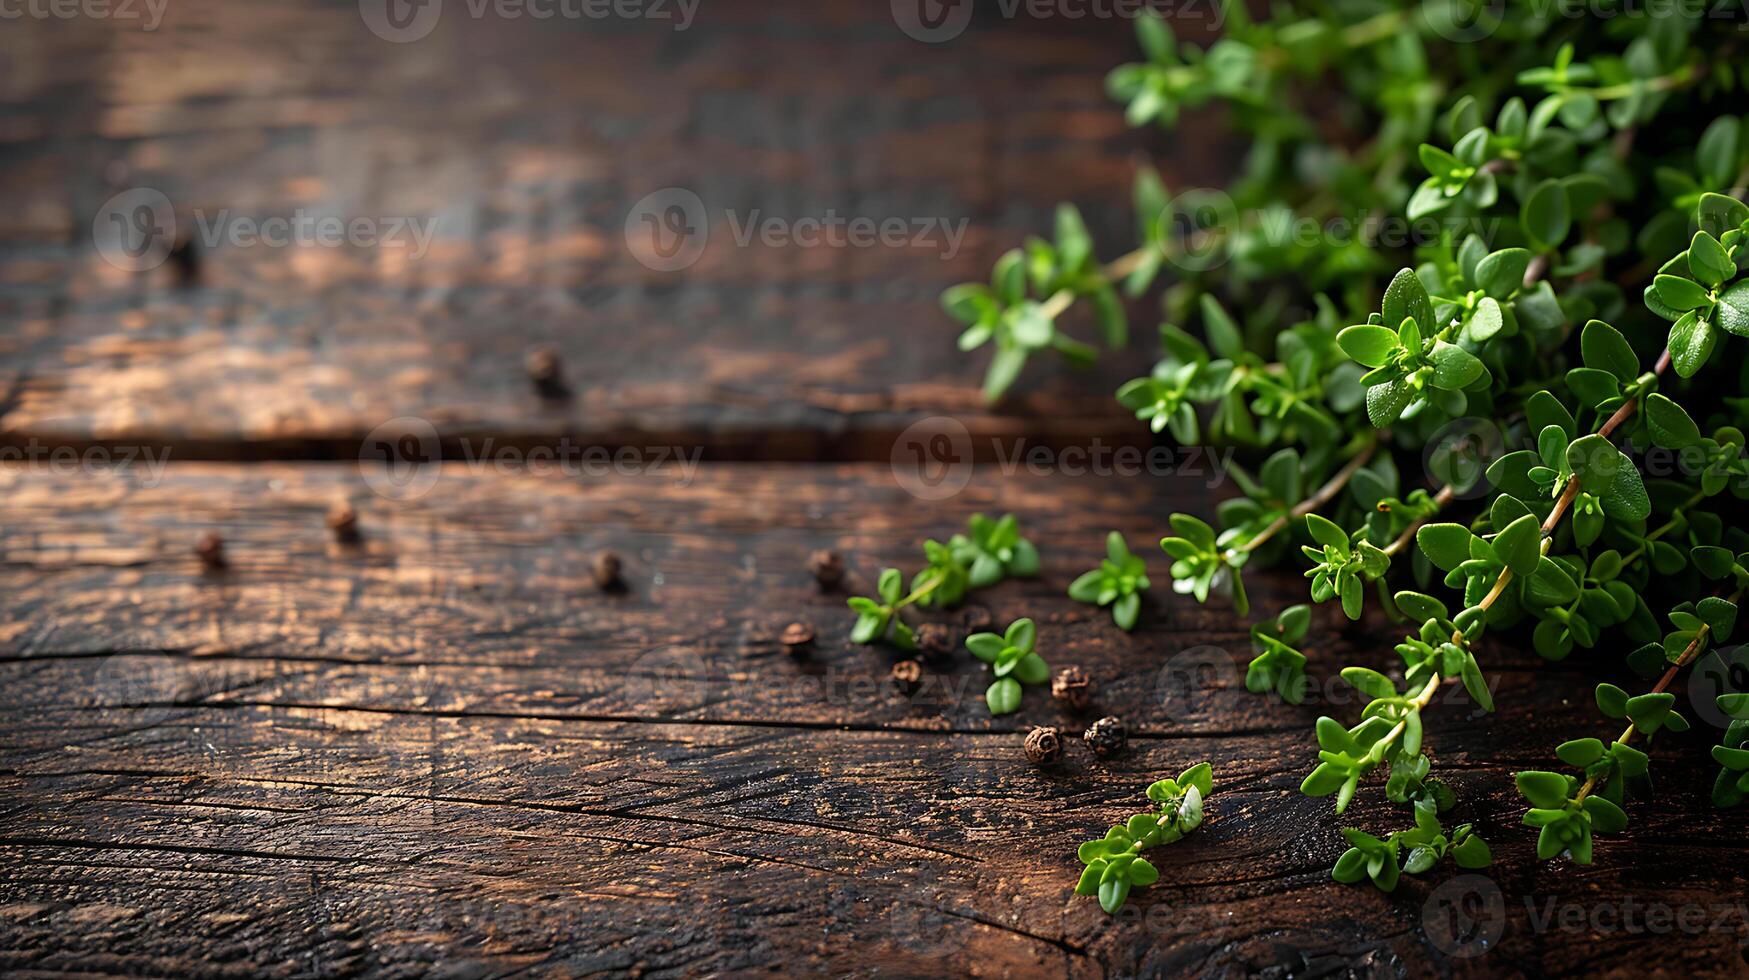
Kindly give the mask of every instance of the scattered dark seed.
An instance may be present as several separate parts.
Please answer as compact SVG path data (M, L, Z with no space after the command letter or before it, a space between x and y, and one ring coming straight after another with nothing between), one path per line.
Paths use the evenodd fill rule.
M228 563L225 555L223 538L215 532L207 532L197 543L194 550L205 568L210 571L217 571L225 569Z
M539 395L544 398L553 399L562 399L570 393L564 378L561 358L553 348L541 347L528 352L525 362L525 368Z
M915 694L921 686L923 675L921 663L915 660L901 660L893 665L891 672L892 679L896 686L906 695Z
M603 551L596 556L592 569L592 576L597 587L603 591L615 591L624 588L622 576L622 563L620 557L613 551Z
M1064 707L1072 711L1078 712L1087 710L1093 702L1093 688L1091 678L1079 666L1067 666L1058 671L1052 679L1051 690L1053 697Z
M1095 755L1100 758L1109 758L1122 752L1127 745L1127 733L1124 723L1116 716L1107 716L1093 723L1084 733L1083 737L1085 742Z
M1054 727L1034 727L1025 738L1024 751L1028 760L1036 765L1049 765L1060 761L1064 752L1064 746L1058 729Z
M835 590L842 584L845 569L842 557L836 551L821 550L813 553L809 563L811 573L822 590L827 591Z
M816 636L814 628L808 623L799 621L792 623L785 627L780 636L780 642L794 654L798 655L806 652L814 643Z
M356 543L360 537L357 512L347 501L338 501L331 507L326 516L326 524L340 543Z

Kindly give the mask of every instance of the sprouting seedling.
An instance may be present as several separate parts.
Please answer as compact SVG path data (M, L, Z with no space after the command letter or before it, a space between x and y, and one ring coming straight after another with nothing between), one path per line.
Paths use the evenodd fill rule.
M1035 625L1032 620L1023 618L1012 623L1004 634L981 632L967 638L966 647L975 656L990 666L996 679L986 691L986 702L992 715L1010 714L1019 708L1023 695L1022 685L1038 685L1049 681L1049 666L1034 650L1037 637Z
M1116 626L1126 631L1133 630L1139 614L1141 593L1150 587L1144 560L1131 553L1119 532L1111 531L1107 539L1107 555L1098 568L1083 574L1070 585L1068 595L1075 600L1110 608Z

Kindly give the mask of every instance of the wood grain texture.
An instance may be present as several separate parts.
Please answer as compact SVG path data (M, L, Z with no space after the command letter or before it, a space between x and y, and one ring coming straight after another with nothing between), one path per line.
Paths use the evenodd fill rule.
M957 41L929 46L902 34L885 4L705 3L684 32L656 22L471 18L460 0L425 40L392 45L366 30L355 3L294 0L266 15L215 0L178 0L150 34L100 22L20 21L8 35L11 70L0 76L0 188L0 427L11 440L170 442L185 454L232 459L254 451L322 457L395 416L424 416L446 434L477 432L540 438L569 434L612 444L705 443L718 458L869 459L914 418L953 413L979 429L1131 432L1109 394L1148 362L1131 356L1082 373L1040 363L1027 394L991 414L976 392L985 358L954 351L955 328L936 304L945 285L985 277L999 253L1048 228L1058 200L1079 201L1111 257L1134 243L1128 186L1138 160L1153 160L1177 187L1220 179L1232 147L1128 131L1101 89L1105 71L1132 52L1127 21L983 16ZM180 287L173 262L144 273L114 268L100 256L90 229L113 194L139 187L162 191L197 244L198 275ZM710 219L709 243L697 264L678 273L647 269L628 247L625 225L640 198L673 185L696 191ZM801 247L736 236L750 222L828 217L964 223L964 234L890 247ZM298 217L370 220L389 245L268 247L231 237L261 221ZM561 354L571 398L541 399L523 372L526 353L544 345ZM1135 306L1137 346L1152 349L1155 314ZM432 231L429 247L408 246L419 227Z
M688 481L669 473L580 480L449 467L424 497L393 505L369 493L353 465L172 464L155 484L138 472L70 477L0 466L1 587L12 602L0 647L0 862L0 961L9 972L325 975L796 972L866 975L1741 975L1742 816L1705 805L1707 731L1658 743L1663 799L1633 806L1633 831L1602 842L1593 868L1536 862L1509 773L1547 763L1554 743L1601 731L1587 696L1595 664L1545 665L1494 637L1484 657L1499 683L1497 715L1443 702L1430 717L1432 751L1495 850L1505 918L1499 944L1480 958L1452 957L1425 920L1468 882L1446 867L1385 895L1328 881L1344 824L1385 832L1407 821L1375 791L1343 819L1296 793L1315 715L1359 709L1336 684L1297 709L1244 693L1237 680L1243 624L1226 611L1160 598L1132 637L1063 595L1068 579L1096 560L1100 529L1119 527L1140 547L1172 508L1207 509L1198 490L1179 481L976 472L962 494L921 509L882 466L704 466ZM980 704L984 669L963 653L931 672L934 693L903 699L884 680L891 653L847 644L841 595L821 595L803 566L813 548L841 548L859 586L885 563L913 566L921 537L948 534L976 509L1016 511L1046 557L1042 577L978 593L975 607L999 622L1032 613L1051 662L1084 666L1100 680L1100 709L1125 716L1137 732L1128 754L1101 764L1075 745L1062 768L1040 772L1020 756L1020 733L1033 723L1080 725L1036 689L1013 717L991 720ZM1138 807L1146 782L1207 758L1220 780L1205 829L1156 855L1166 878L1114 921L1072 894L1075 845ZM1350 661L1392 667L1385 622L1345 630L1332 620L1312 658L1315 677ZM355 501L365 536L355 549L330 542L320 516L337 496ZM628 593L604 597L587 582L589 560L602 547L626 556ZM772 638L792 618L814 621L822 637L810 658L793 660ZM229 540L230 570L203 573L188 547L209 529ZM1272 609L1301 588L1291 574L1260 579L1255 601ZM1700 928L1645 930L1658 908L1704 918Z

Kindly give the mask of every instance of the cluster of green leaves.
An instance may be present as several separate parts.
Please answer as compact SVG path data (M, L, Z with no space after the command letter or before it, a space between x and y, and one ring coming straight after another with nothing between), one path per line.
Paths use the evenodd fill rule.
M1717 697L1717 708L1731 719L1722 743L1712 748L1712 756L1721 768L1715 781L1712 796L1713 803L1721 808L1738 806L1749 794L1749 693L1735 693Z
M1469 823L1458 825L1448 835L1439 818L1437 805L1429 800L1414 804L1415 826L1411 829L1394 832L1382 839L1355 828L1345 828L1340 832L1351 845L1338 859L1332 870L1332 877L1339 882L1352 883L1368 880L1386 893L1394 890L1402 874L1420 874L1430 869L1449 854L1461 868L1476 869L1492 864L1491 849Z
M1745 259L1749 257L1749 207L1734 198L1709 192L1702 196L1697 216L1703 227L1695 233L1687 249L1664 264L1644 293L1645 305L1654 313L1672 322L1667 343L1677 372L1682 377L1694 377L1709 360L1718 346L1721 332L1749 338L1749 279L1738 278ZM1732 147L1737 142L1733 126Z
M1119 389L1118 400L1158 434L1233 444L1244 452L1229 473L1240 492L1208 517L1174 513L1164 540L1174 592L1249 608L1242 571L1304 557L1311 597L1360 619L1370 602L1404 624L1401 674L1350 666L1341 676L1368 697L1356 725L1320 718L1318 763L1301 788L1346 808L1367 774L1386 766L1389 798L1438 804L1453 791L1428 771L1424 713L1443 686L1457 681L1480 709L1493 709L1475 647L1487 634L1513 631L1550 660L1620 645L1636 670L1667 673L1651 699L1622 697L1629 735L1597 751L1563 745L1562 759L1584 759L1582 777L1530 778L1544 848L1589 858L1591 827L1616 828L1621 788L1645 773L1634 739L1682 722L1665 701L1669 678L1735 624L1736 598L1693 598L1748 566L1749 534L1726 524L1722 495L1749 499L1749 362L1722 353L1728 335L1749 336L1749 139L1738 115L1749 77L1735 31L1696 9L1622 9L1605 18L1569 18L1550 5L1507 3L1485 37L1455 43L1447 4L1379 5L1318 2L1261 22L1230 2L1223 36L1205 48L1180 43L1163 23L1143 17L1136 28L1145 59L1113 71L1108 84L1134 124L1173 126L1184 109L1221 101L1252 147L1237 182L1223 192L1169 192L1151 169L1135 180L1138 248L1103 269L1138 296L1173 269L1154 369ZM1305 606L1258 625L1247 688L1297 701L1305 689ZM1282 230L1380 215L1435 222L1436 232L1401 246L1361 235L1291 235ZM1344 873L1391 877L1401 838L1359 840ZM1740 730L1719 752L1730 791L1746 771ZM1337 95L1340 126L1304 96L1308 78ZM1468 460L1459 433L1486 429L1496 441ZM1039 293L1059 316L1090 288ZM1652 469L1655 449L1680 465Z
M1364 583L1380 580L1389 569L1390 556L1366 539L1364 530L1351 535L1333 522L1314 513L1306 515L1307 527L1317 546L1302 546L1302 551L1314 564L1305 574L1311 581L1311 598L1319 604L1337 596L1346 616L1353 621L1360 618L1364 601Z
M1126 631L1132 630L1139 615L1141 594L1150 587L1144 560L1132 553L1119 532L1111 531L1107 539L1107 556L1097 568L1081 575L1069 586L1068 594L1073 600L1109 607L1116 626Z
M1086 866L1075 888L1077 895L1097 896L1102 907L1109 915L1121 908L1133 887L1151 885L1160 877L1157 869L1140 854L1145 848L1174 843L1200 826L1204 818L1204 802L1213 789L1212 767L1203 762L1184 771L1176 778L1161 779L1149 786L1146 797L1156 805L1154 810L1133 815L1124 823L1111 827L1104 837L1081 844L1076 855Z
M862 644L886 642L905 650L916 650L915 632L903 619L902 610L911 604L926 608L950 608L958 605L971 590L989 587L1011 576L1030 577L1039 573L1039 555L1031 542L1021 536L1017 520L1012 513L994 521L980 512L969 519L967 534L954 534L945 545L933 539L924 541L925 565L912 579L908 593L899 569L886 568L878 578L875 597L852 596L846 603L857 616L851 632L851 642Z
M958 341L960 349L969 352L993 341L995 353L985 379L985 398L996 401L1012 386L1033 353L1052 349L1071 363L1086 364L1096 358L1097 349L1060 330L1055 320L1075 299L1086 298L1094 304L1105 343L1114 350L1127 344L1128 326L1121 299L1094 254L1092 240L1078 210L1066 203L1057 210L1055 243L1038 238L1029 239L1024 248L1008 251L995 263L990 284L968 283L950 288L941 299L948 314L966 326Z
M1037 635L1035 625L1031 619L1022 618L1013 622L1003 634L980 632L968 637L965 645L972 654L990 666L995 679L986 691L986 703L992 715L1004 715L1018 710L1023 696L1023 685L1038 685L1047 682L1050 676L1048 664L1035 652Z
M1305 637L1310 628L1311 610L1306 604L1286 608L1273 619L1254 624L1251 630L1252 647L1256 655L1248 665L1245 678L1246 689L1254 693L1274 692L1289 704L1301 704L1309 684L1305 674L1306 656L1296 648Z

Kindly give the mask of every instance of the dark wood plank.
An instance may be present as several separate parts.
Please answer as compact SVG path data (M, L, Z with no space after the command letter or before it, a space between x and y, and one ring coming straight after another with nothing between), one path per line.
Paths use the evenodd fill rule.
M154 487L139 473L62 476L0 466L1 586L13 601L0 643L1 961L9 971L364 973L758 972L774 967L856 975L1459 974L1739 976L1743 968L1739 891L1743 818L1705 805L1707 731L1658 743L1661 800L1633 805L1634 830L1603 842L1591 869L1535 863L1509 773L1545 764L1556 741L1601 732L1587 695L1597 665L1543 665L1499 642L1486 655L1501 684L1495 716L1445 704L1431 721L1431 748L1495 850L1505 917L1497 946L1479 958L1456 958L1424 921L1469 881L1444 868L1387 896L1327 880L1341 825L1388 831L1406 820L1376 794L1341 819L1295 792L1316 713L1354 714L1352 702L1288 707L1243 693L1222 658L1244 654L1239 620L1171 598L1149 609L1133 638L1063 596L1067 580L1097 556L1099 531L1115 525L1140 546L1171 508L1207 506L1184 481L976 473L964 493L921 509L884 467L704 466L690 483L649 475L582 481L449 469L425 497L393 506L370 495L351 466L173 464ZM1018 511L1046 558L1039 581L1005 583L977 597L992 618L1037 615L1053 662L1085 665L1102 680L1101 706L1130 718L1138 733L1128 754L1101 764L1079 751L1054 772L1029 767L1017 744L1030 723L1075 723L1035 690L1018 716L991 721L977 702L982 670L964 654L935 673L962 696L906 703L884 685L890 653L847 646L841 596L820 596L801 565L813 547L842 548L859 582L978 509ZM1157 855L1167 877L1115 921L1072 895L1075 844L1132 811L1146 782L1207 758L1221 781L1206 829ZM1315 673L1352 661L1389 667L1389 624L1369 622L1317 648ZM355 551L328 541L320 515L337 495L356 499L366 537ZM1617 915L1650 907L1704 910L1704 926L1649 936ZM602 546L627 556L629 593L602 597L586 581L588 560ZM819 650L800 663L775 648L774 630L800 616L821 627ZM230 538L231 570L203 574L187 546L211 528ZM1289 600L1301 586L1290 573L1258 581L1260 608ZM842 677L838 690L803 681Z
M171 4L151 34L94 21L15 23L1 95L0 187L0 428L10 440L166 442L190 456L331 455L391 417L421 415L445 432L545 438L568 434L610 444L707 443L720 458L876 458L914 418L959 415L976 431L1025 424L1036 432L1134 432L1109 395L1149 362L1132 354L1083 373L1039 366L1027 394L993 415L976 393L985 356L961 356L936 297L947 284L985 277L996 255L1048 227L1057 200L1079 200L1113 255L1133 239L1127 192L1136 160L1152 156L1176 185L1219 178L1229 147L1128 131L1101 91L1103 74L1132 50L1127 21L982 17L953 44L923 45L897 29L887 6L784 2L705 6L685 32L650 23L469 19L460 1L429 38L393 45L366 31L355 4L298 0L261 17L212 0ZM436 222L430 248L234 245L202 249L193 285L179 289L172 262L144 274L115 269L100 256L90 229L114 194L136 188L161 190L185 231L301 215ZM803 248L735 242L735 219L841 216L965 221L960 247ZM647 269L628 248L624 225L638 200L670 185L698 193L714 226L700 262L680 273ZM525 355L543 345L560 353L572 398L543 400L523 372ZM1137 346L1152 349L1153 314L1135 307Z

